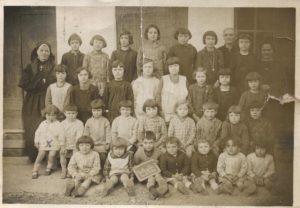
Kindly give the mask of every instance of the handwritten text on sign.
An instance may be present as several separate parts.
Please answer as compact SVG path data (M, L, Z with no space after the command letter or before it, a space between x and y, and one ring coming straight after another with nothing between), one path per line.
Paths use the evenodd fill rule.
M155 175L159 173L160 173L160 169L156 163L152 160L149 160L139 165L134 167L133 170L135 174L139 181L143 181L150 177L151 176Z

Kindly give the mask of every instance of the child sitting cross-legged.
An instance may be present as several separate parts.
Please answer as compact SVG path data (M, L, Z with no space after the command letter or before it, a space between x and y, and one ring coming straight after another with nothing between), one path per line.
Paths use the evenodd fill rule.
M90 186L92 182L99 184L102 177L99 173L101 167L100 162L99 154L93 150L94 146L93 138L87 136L83 136L78 139L76 143L76 147L78 151L74 153L69 163L68 167L68 171L70 175L71 175L73 179L69 179L67 183L65 192L65 196L72 196L74 197L83 196Z
M167 182L171 184L180 192L186 195L190 193L189 192L188 190L192 184L188 179L188 175L190 174L190 163L188 158L184 152L180 150L181 145L179 140L175 137L168 137L165 142L166 148L166 153L162 154L160 158L160 167L162 175L162 176L166 178Z
M143 138L142 145L138 149L134 156L134 164L137 165L147 161L152 160L158 163L159 158L161 154L161 151L155 146L156 136L153 131L146 131ZM154 199L158 198L162 196L168 191L168 187L166 182L163 178L159 172L157 175L151 176L147 179L147 189L149 190L150 194L150 199ZM158 187L156 190L155 186L157 182Z
M133 196L135 195L132 171L133 163L133 156L132 152L127 150L128 141L122 137L118 137L113 139L111 143L111 150L108 155L105 164L104 168L103 173L106 178L106 182L101 193L101 197L108 195L110 190L120 181L121 181L129 196Z
M208 182L210 185L213 191L218 194L219 192L219 187L217 183L216 182L217 175L216 168L217 162L217 158L213 152L211 150L210 144L208 140L202 139L201 139L197 141L196 146L196 150L193 154L191 160L191 171L194 177L193 181L193 185L191 187L194 193L202 193L205 195L209 194L208 193L206 189L205 183Z

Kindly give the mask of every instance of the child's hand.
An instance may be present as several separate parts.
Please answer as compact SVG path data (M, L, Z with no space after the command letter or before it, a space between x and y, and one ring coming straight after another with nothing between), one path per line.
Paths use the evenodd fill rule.
M233 176L231 174L227 174L223 177L225 178L231 182L233 182Z
M254 179L256 184L260 186L262 186L264 184L263 179L262 177L255 176Z

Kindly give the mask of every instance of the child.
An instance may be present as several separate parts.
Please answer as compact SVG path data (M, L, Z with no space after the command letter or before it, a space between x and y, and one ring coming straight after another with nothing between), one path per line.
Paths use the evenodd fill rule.
M231 72L229 68L223 68L219 70L219 80L218 80L220 85L218 88L214 88L214 93L213 99L219 106L217 116L221 121L225 121L227 113L229 107L238 103L238 93L235 87L234 87L230 85L231 81Z
M181 67L180 74L187 77L189 83L190 83L194 82L193 77L193 71L195 67L197 52L196 48L192 45L187 42L192 38L192 34L191 33L188 29L184 28L180 28L175 32L174 37L178 42L178 43L171 47L168 53L167 58L173 57L177 57L179 58L181 63Z
M78 113L78 109L77 106L73 105L69 105L65 107L64 112L66 119L61 122L61 124L63 128L65 136L65 151L60 151L60 161L62 169L61 179L62 177L62 179L66 178L67 174L67 158L70 159L74 152L75 152L77 139L81 137L83 135L84 127L83 123L79 120L76 118Z
M177 102L182 100L186 100L188 95L188 83L185 76L179 75L180 66L180 62L178 58L176 57L172 57L167 60L167 66L169 71L169 75L164 75L160 81L158 89L157 99L160 104L161 107L162 105L162 112L164 116L165 121L168 123L175 114L174 108Z
M192 154L194 148L193 145L195 137L196 130L195 123L192 119L188 117L189 110L187 101L183 101L181 102L176 103L175 107L175 111L177 115L171 119L168 131L168 136L170 137L174 137L178 138L181 144L183 149L188 157L190 158Z
M131 152L127 150L127 140L121 137L113 138L111 145L111 149L106 160L103 173L106 178L106 182L102 191L101 196L102 197L106 196L113 187L120 181L121 181L129 196L133 196L135 195L133 179L132 171L133 163L133 156Z
M82 43L81 37L78 34L74 33L69 37L68 42L68 43L71 48L71 50L63 55L62 57L61 64L66 66L68 70L68 72L67 81L73 85L77 85L78 84L78 80L77 76L76 69L82 66L85 54L81 53L79 49Z
M104 104L105 102L107 109L108 107L108 119L111 123L119 114L119 105L120 101L125 100L129 100L133 102L134 98L132 88L130 83L124 80L123 81L124 71L124 65L121 61L117 60L112 63L112 71L114 78L114 80L110 81L107 85L104 91L103 98Z
M165 73L164 73L166 58L166 50L165 46L161 45L159 41L160 39L160 31L157 25L151 24L145 29L144 37L147 41L143 41L142 46L138 51L137 60L137 73L139 77L141 74L142 68L143 58L147 58L153 60L154 64L154 73L153 73L157 78L161 78Z
M191 187L194 192L202 193L205 195L209 194L208 193L206 189L205 184L208 181L213 191L218 194L219 192L219 188L217 183L216 182L217 175L216 171L217 159L216 155L211 151L210 141L203 139L199 139L201 140L198 140L195 146L196 146L196 150L193 154L191 160L191 171L194 177L195 177L194 182L194 186Z
M168 137L165 142L167 152L161 155L160 160L160 167L162 175L162 176L166 178L167 182L172 184L178 191L184 194L189 194L188 188L189 189L191 185L191 183L188 179L188 175L190 174L190 163L188 158L184 152L180 151L180 147L181 145L179 139L178 139L174 137Z
M94 35L91 40L90 43L94 50L84 56L83 65L84 68L85 66L89 72L90 70L92 77L91 75L93 85L97 86L98 89L101 96L102 96L104 91L105 85L108 80L108 74L109 56L101 50L107 46L105 39L100 35Z
M225 143L225 152L221 153L218 159L217 166L217 171L219 175L219 181L221 182L220 187L220 192L229 194L233 194L234 186L237 186L240 191L244 191L245 195L251 191L252 187L246 180L247 166L247 162L246 158L244 154L240 152L240 140L234 137L227 137L224 139Z
M70 104L75 105L78 107L78 119L80 119L84 124L87 120L87 119L91 117L90 104L92 100L99 98L99 95L98 88L93 85L89 84L89 79L91 76L90 72L84 67L81 67L77 69L79 84L80 85L76 85L71 88L70 97Z
M203 36L203 44L205 44L205 48L198 52L196 60L196 65L197 69L199 67L203 68L208 71L207 72L208 77L207 82L208 84L213 85L215 84L218 78L218 72L220 68L224 67L224 63L223 56L222 52L215 48L215 46L217 43L218 39L216 33L213 31L206 31Z
M112 123L111 129L112 139L116 139L117 137L121 137L127 140L127 141L130 145L129 144L128 150L132 151L134 153L137 149L136 145L137 139L137 126L138 122L137 122L136 118L135 118L131 116L133 105L131 101L127 100L124 100L119 103L119 111L121 115L114 119Z
M193 117L196 123L201 118L203 114L202 106L204 102L212 101L213 97L213 90L211 86L206 83L207 77L207 72L200 68L193 72L193 76L196 81L197 82L189 86L188 102L189 102L192 112Z
M248 153L249 143L249 135L247 126L241 120L241 109L239 106L233 105L228 110L228 118L223 122L221 132L221 141L222 139L224 142L224 138L229 137L227 136L233 135L240 139L241 145L241 152L246 155Z
M255 59L254 55L250 52L250 48L251 40L250 35L243 33L238 36L238 41L239 51L234 54L231 61L231 66L233 78L232 83L235 86L239 93L243 92L245 88L244 79L245 81L245 76L254 69Z
M47 152L48 154L48 163L46 169L45 175L50 175L51 173L55 157L60 148L63 152L64 148L64 132L60 122L56 119L60 109L53 105L49 105L43 110L42 114L46 117L46 120L42 121L38 127L35 133L34 143L36 148L38 149L38 154L36 159L34 165L32 173L32 179L38 179L38 174L39 168Z
M125 70L124 75L124 80L130 82L130 83L137 78L137 73L136 63L137 57L137 52L130 47L133 43L133 39L132 34L128 31L125 30L121 32L119 36L119 40L120 48L112 52L110 63L114 62L116 60L120 60L124 65ZM115 79L114 78L111 70L110 73L110 80L111 80Z
M76 144L77 152L75 152L70 161L68 167L68 171L72 177L67 183L65 194L65 196L69 196L73 195L75 197L79 196L83 196L90 186L92 182L99 184L102 178L102 177L99 173L101 167L100 163L100 159L98 153L93 150L94 144L93 139L87 136L82 136L77 140Z
M153 131L156 137L155 142L155 147L158 147L161 151L165 152L165 150L163 146L164 141L167 136L167 128L165 123L163 119L158 114L159 110L159 106L157 102L153 99L149 99L147 100L146 100L143 106L143 111L145 112L145 116L140 119L138 125L138 140L139 144L142 144L143 138L145 134L146 131Z
M250 116L248 120L247 121L247 126L249 130L250 142L250 150L254 152L254 144L259 142L263 140L268 144L269 148L269 153L273 154L274 140L275 142L274 135L274 131L270 122L262 116L262 104L258 102L253 102L249 104L249 112Z
M151 131L146 131L143 138L142 146L140 146L134 156L134 164L137 165L147 161L152 160L158 163L161 152L158 148L155 147L156 137L156 135ZM162 177L160 173L157 174L152 176L150 176L147 180L147 188L149 191L151 195L150 196L151 199L155 199L159 197L164 195L168 190L168 187L166 182ZM158 188L156 190L155 186L156 182L158 184Z
M248 111L250 103L251 103L256 101L260 103L264 103L266 101L267 97L265 92L261 90L260 89L260 82L261 76L256 72L249 72L251 73L247 74L246 79L247 82L249 87L249 90L244 92L243 93L240 98L239 105L241 108L244 115L249 115Z
M268 154L268 143L264 141L258 141L254 143L255 149L255 150L247 156L248 168L247 176L250 181L249 181L252 185L253 187L252 192L248 193L250 194L254 193L256 190L256 186L265 186L271 193L275 193L277 192L279 187L277 187L275 172L275 165L274 160L272 155Z
M105 105L102 100L98 99L91 101L92 115L92 117L88 119L85 125L84 131L84 135L88 136L92 138L94 143L94 151L98 152L100 157L101 163L101 168L103 169L107 153L111 139L111 133L110 124L107 118L106 119L103 115L105 111Z
M217 104L213 102L207 102L203 104L203 115L199 121L197 122L196 129L196 140L203 140L203 139L207 140L210 144L210 148L211 148L213 153L217 156L219 155L219 145L220 135L222 123L216 116L218 109L218 104Z
M137 118L139 118L144 115L143 108L142 110L144 102L148 99L154 99L157 93L159 82L157 78L153 76L153 61L149 59L144 59L143 62L143 71L142 75L132 82L132 86L134 97L135 114Z

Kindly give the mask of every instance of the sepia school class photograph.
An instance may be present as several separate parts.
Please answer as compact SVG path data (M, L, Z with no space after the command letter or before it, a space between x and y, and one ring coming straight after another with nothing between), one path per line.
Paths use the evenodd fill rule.
M124 205L263 206L293 206L294 119L295 93L296 8L246 7L186 7L112 6L99 7L43 6L4 6L3 57L3 170L2 199L4 204L69 204L92 205Z

